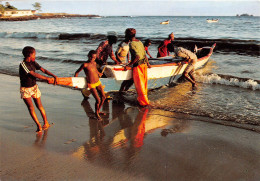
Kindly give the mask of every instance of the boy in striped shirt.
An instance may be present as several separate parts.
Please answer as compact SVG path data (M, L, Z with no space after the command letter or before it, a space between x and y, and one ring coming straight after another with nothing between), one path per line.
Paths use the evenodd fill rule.
M44 129L48 129L50 125L49 124L47 120L47 118L45 110L42 105L40 97L41 93L36 82L36 78L42 79L43 80L50 81L51 78L47 77L44 76L35 72L35 70L40 70L44 73L51 76L55 78L55 85L56 83L56 76L47 70L43 68L36 62L35 61L36 52L34 48L29 46L25 46L22 52L24 56L24 60L20 63L19 69L20 83L20 89L21 97L24 101L27 107L32 118L36 124L37 128L36 132L41 132L43 128ZM31 98L33 98L33 99L43 118L44 124L42 127L39 121L35 112L34 106Z

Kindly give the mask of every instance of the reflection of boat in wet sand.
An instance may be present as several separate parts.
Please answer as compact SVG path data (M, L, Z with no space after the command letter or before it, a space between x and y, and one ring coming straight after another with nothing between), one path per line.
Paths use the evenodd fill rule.
M209 23L213 23L218 22L218 19L207 19L208 24Z
M165 57L161 58L155 58L149 59L151 66L148 70L148 89L156 88L169 83L176 82L182 75L185 69L188 65L188 62L184 62L177 58L169 57ZM118 91L123 80L130 80L132 77L132 69L129 67L125 72L124 66L120 65L106 65L102 67L107 78L100 78L102 84L106 85L105 91ZM202 67L207 63L209 59L212 54L216 44L215 44L210 47L203 47L197 50L196 54L198 58L197 62L195 65L195 69L198 69ZM86 88L87 83L84 77L62 77L57 79L59 85L63 85L80 88Z
M166 21L164 21L159 24L169 24L170 21L168 20Z

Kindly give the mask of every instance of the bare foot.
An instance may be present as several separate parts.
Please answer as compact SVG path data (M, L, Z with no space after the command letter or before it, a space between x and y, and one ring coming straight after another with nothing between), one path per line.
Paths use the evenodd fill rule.
M98 121L102 121L102 119L99 114L96 114L96 118Z
M104 112L99 112L100 115L106 115L106 113Z
M42 128L37 128L36 133L41 133L42 132Z
M192 90L197 90L197 88L198 88L196 83L192 85Z
M50 126L48 122L46 125L45 123L42 127L43 130L45 130L49 128Z

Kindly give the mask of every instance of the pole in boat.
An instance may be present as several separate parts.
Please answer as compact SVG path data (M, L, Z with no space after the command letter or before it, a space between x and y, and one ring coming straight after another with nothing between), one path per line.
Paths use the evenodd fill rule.
M172 76L170 77L168 85L169 84L170 85L174 80L179 73L183 66L182 62L180 62L180 64L177 68Z

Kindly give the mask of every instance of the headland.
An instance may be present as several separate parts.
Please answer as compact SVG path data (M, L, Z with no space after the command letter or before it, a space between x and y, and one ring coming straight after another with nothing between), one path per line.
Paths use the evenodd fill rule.
M27 16L11 17L5 17L7 16L0 17L0 21L25 21L32 20L45 19L62 18L73 18L78 17L95 18L99 18L102 16L96 15L87 15L75 14L59 13L38 13L40 14L35 14L31 16Z

